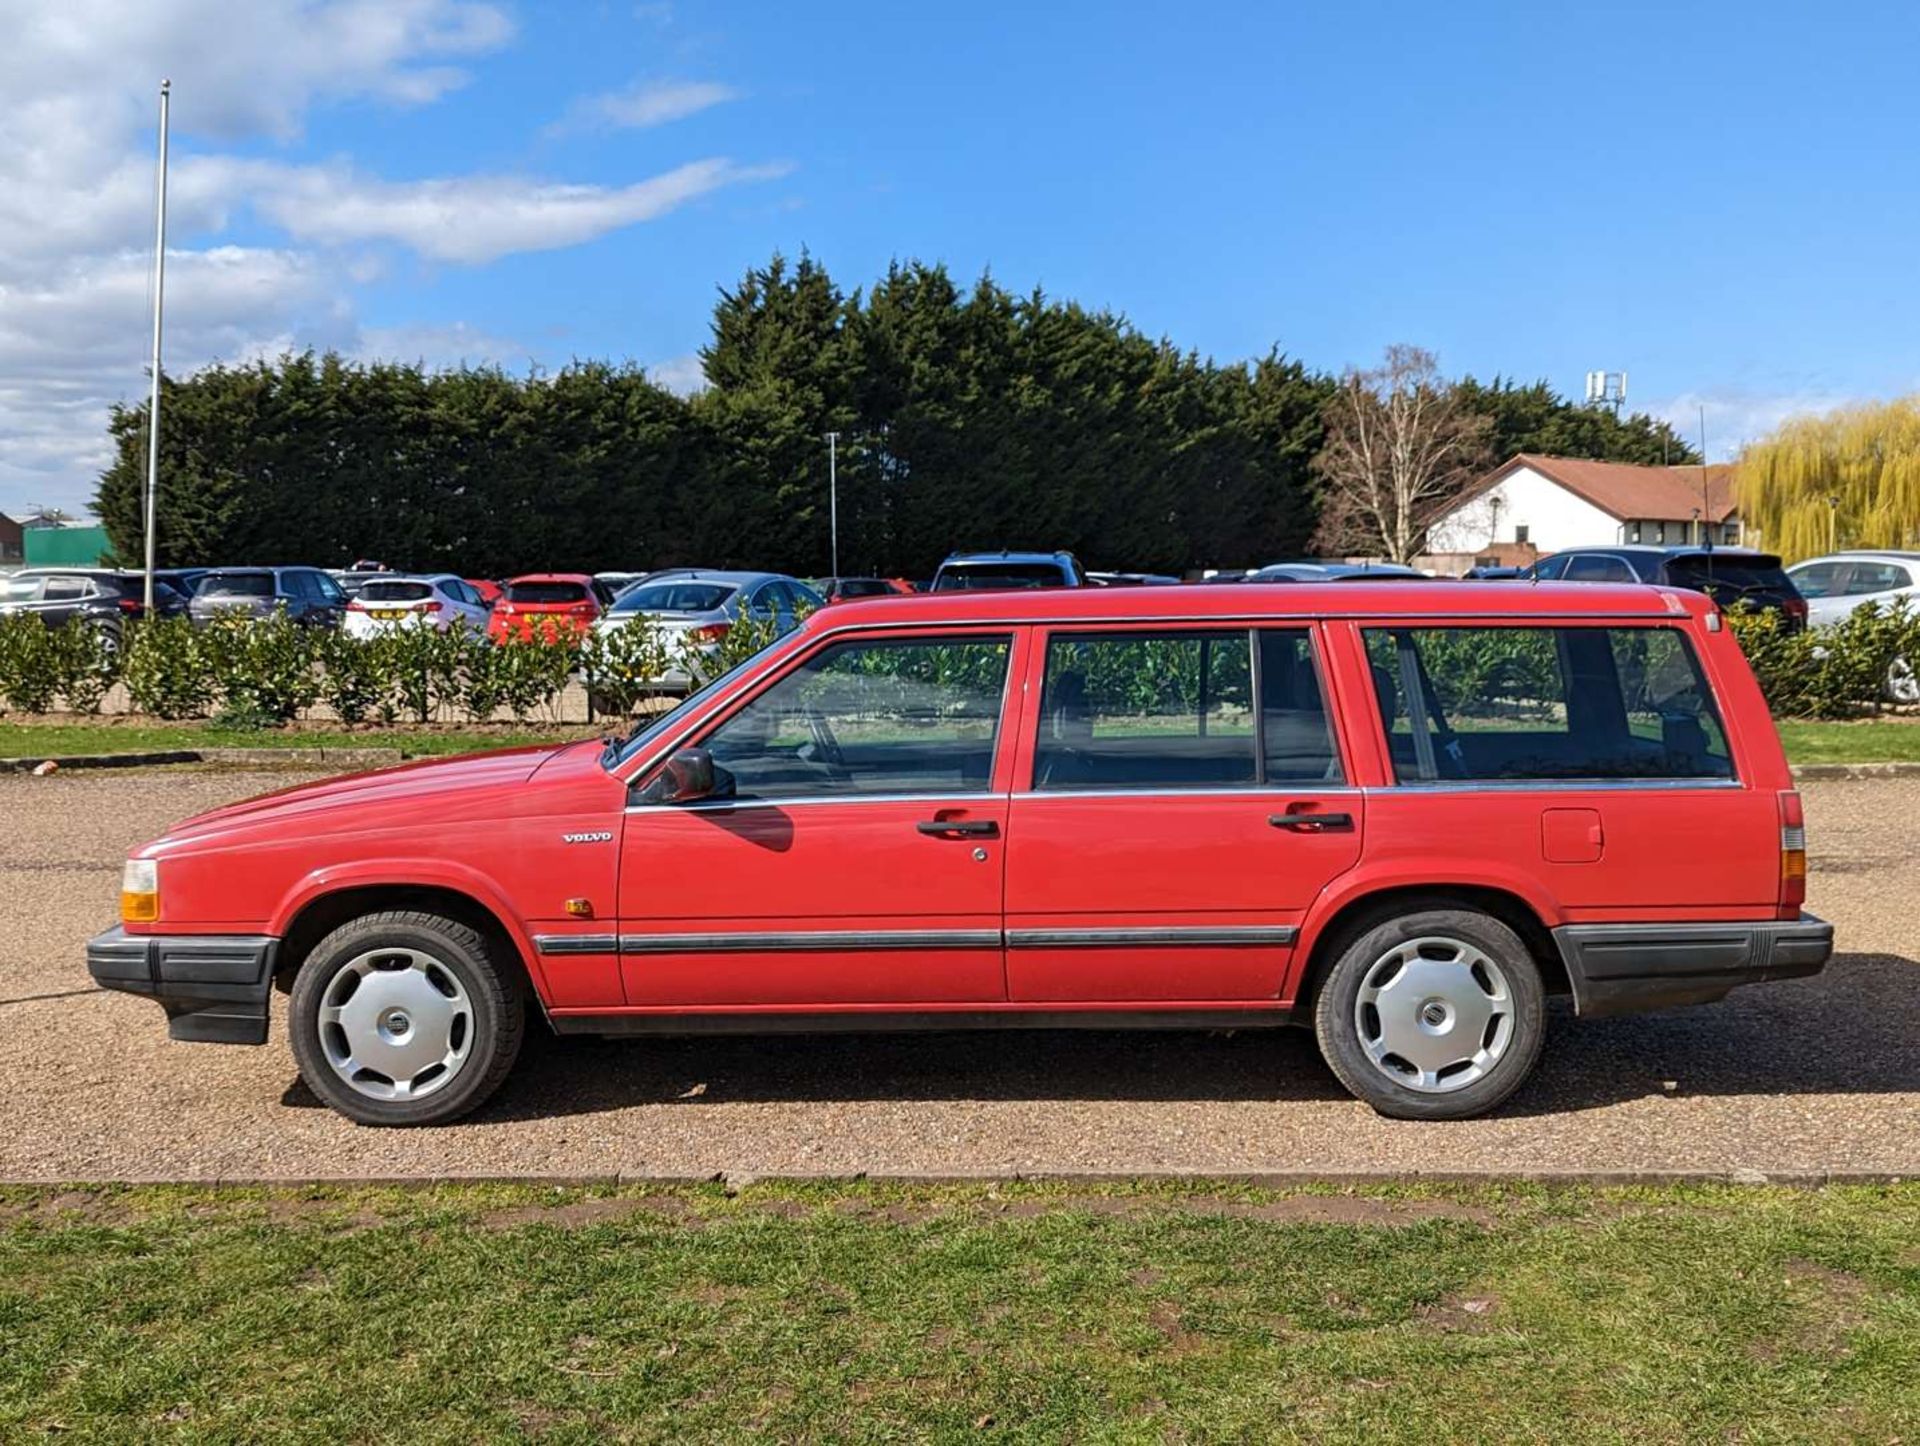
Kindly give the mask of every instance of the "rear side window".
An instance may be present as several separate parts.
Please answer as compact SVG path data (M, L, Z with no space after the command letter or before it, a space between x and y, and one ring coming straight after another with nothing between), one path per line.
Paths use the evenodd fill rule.
M1337 781L1341 774L1329 732L1310 640L1304 630L1264 630L1258 634L1258 678L1256 682L1254 637L1244 630L1186 633L1056 634L1049 640L1033 784L1040 790L1222 788L1292 780Z
M1690 642L1680 630L1661 627L1585 628L1450 628L1366 629L1368 657L1398 782L1411 783L1480 780L1496 782L1730 780L1734 774L1724 728Z
M1622 558L1602 554L1578 555L1569 560L1564 576L1566 581L1593 582L1615 582L1632 583L1637 579Z
M271 597L274 593L273 576L264 572L214 574L204 579L196 595L211 597L226 596Z
M570 605L588 600L587 590L579 583L560 581L511 582L505 590L506 600L518 604L547 605Z
M1908 587L1912 582L1911 574L1903 567L1891 563L1860 562L1854 564L1846 589L1847 595L1872 595Z
M77 600L87 597L92 590L85 579L65 577L53 577L46 580L43 596L43 601L66 601Z

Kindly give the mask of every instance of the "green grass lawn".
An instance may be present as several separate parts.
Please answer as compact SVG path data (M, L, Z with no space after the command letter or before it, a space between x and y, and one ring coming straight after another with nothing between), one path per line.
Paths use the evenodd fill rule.
M1777 726L1790 758L1796 763L1842 763L1920 761L1920 720L1891 719L1859 722L1783 721Z
M410 1191L0 1191L0 1437L229 1440L1021 1440L1912 1440L1920 1430L1920 1188L1575 1190L1445 1187L1318 1195L1213 1185L908 1187L765 1183L728 1197L719 1187L588 1192L483 1185Z

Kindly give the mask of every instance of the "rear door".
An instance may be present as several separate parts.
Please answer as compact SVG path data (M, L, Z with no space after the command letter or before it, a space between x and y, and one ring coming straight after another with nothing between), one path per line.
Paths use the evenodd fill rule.
M626 814L620 868L621 965L629 1005L808 1007L990 1003L1006 998L1001 934L1009 775L1003 713L1024 637L1018 628L873 635L824 641L694 741L712 753L720 794L694 803L634 806Z
M1305 910L1328 882L1358 861L1364 799L1350 787L1329 721L1323 677L1312 627L1052 629L1033 647L1026 690L1040 702L1028 721L1007 845L1008 996L1017 1001L1231 1003L1277 998Z

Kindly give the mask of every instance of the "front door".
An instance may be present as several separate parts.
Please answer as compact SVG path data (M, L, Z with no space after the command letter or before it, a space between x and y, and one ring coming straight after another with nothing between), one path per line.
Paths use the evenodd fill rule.
M630 807L625 818L620 880L621 958L626 1000L634 1006L755 1006L914 1005L999 1002L1005 998L1001 921L1008 785L1000 778L1002 718L1019 635L1005 631L956 635L881 635L825 643L692 743L711 751L717 795L689 803Z
M1310 628L1052 631L1028 668L1040 699L1025 775L1012 801L1007 864L1008 996L1015 1001L1230 1003L1275 999L1286 975L1299 925L1315 896L1358 859L1363 821L1361 793L1349 788L1331 732Z

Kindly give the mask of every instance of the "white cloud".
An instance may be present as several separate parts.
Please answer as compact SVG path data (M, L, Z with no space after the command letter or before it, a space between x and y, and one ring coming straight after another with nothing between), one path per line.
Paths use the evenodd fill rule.
M784 175L787 166L742 166L715 157L688 163L655 177L624 186L557 184L512 177L477 176L392 183L341 168L287 167L261 162L243 166L252 181L253 207L298 239L330 245L379 241L399 243L431 259L471 264L487 262L508 254L577 245L623 227L659 217L692 200L726 186Z
M783 174L785 169L701 159L628 184L561 184L531 176L444 176L388 181L348 157L315 166L262 155L257 144L296 140L320 103L361 102L402 110L431 104L474 79L470 67L514 38L509 5L489 0L61 0L56 4L0 3L0 347L0 511L34 501L80 510L107 455L107 408L146 393L156 91L162 75L174 80L166 355L169 374L311 346L446 365L465 360L523 364L528 348L461 323L363 329L354 313L357 290L391 269L395 247L441 263L484 264L509 253L573 245L665 214L719 188ZM667 120L731 97L724 88L701 83L630 91L596 125ZM270 229L269 240L236 228L249 219Z
M655 384L681 396L691 396L706 389L707 385L702 361L698 354L689 354L668 359L645 367L646 376Z
M570 105L564 117L547 128L549 136L581 131L644 128L675 121L738 98L739 91L717 82L642 81L620 91L579 98Z
M1654 417L1667 421L1681 437L1697 448L1700 439L1701 410L1704 406L1709 461L1731 461L1747 443L1757 442L1793 416L1828 411L1861 398L1814 388L1793 391L1769 392L1730 388L1691 392L1655 402L1644 408Z

